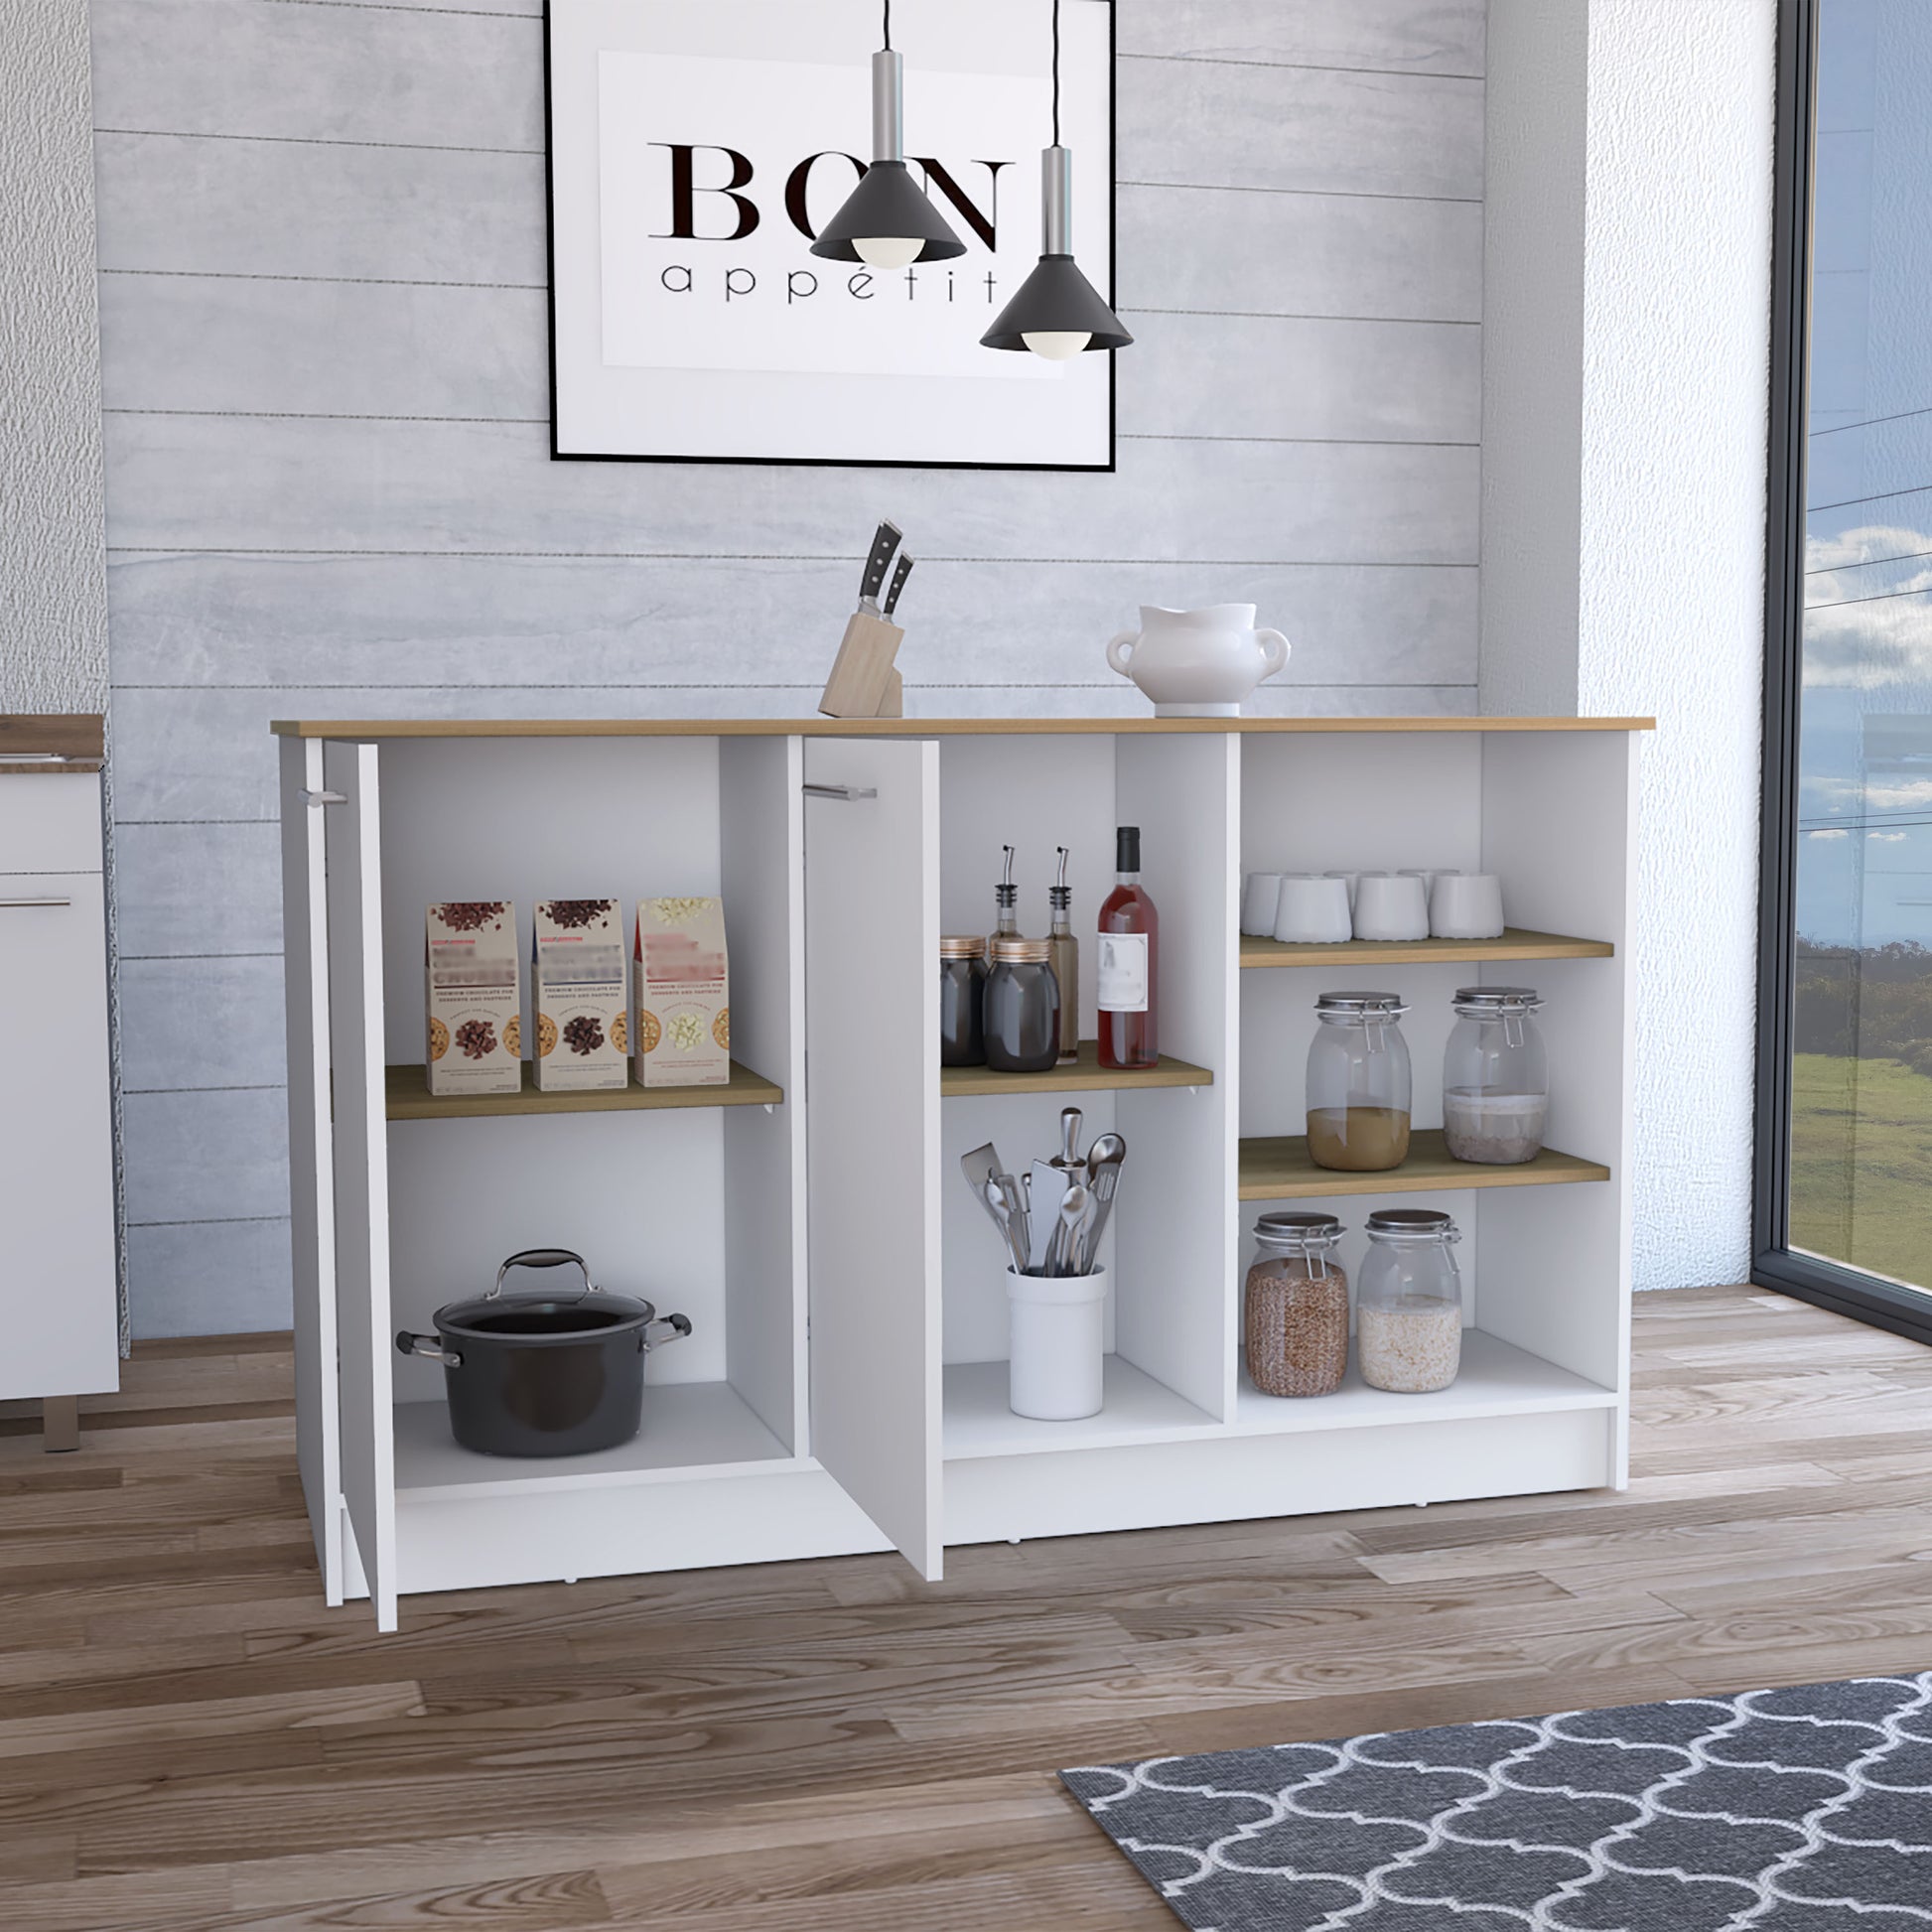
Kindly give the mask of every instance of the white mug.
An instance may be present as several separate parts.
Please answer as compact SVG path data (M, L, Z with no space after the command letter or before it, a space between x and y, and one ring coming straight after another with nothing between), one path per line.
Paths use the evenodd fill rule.
M1436 937L1454 939L1479 939L1500 937L1506 928L1499 879L1496 875L1446 873L1437 879L1430 897L1430 929Z
M1273 935L1283 875L1271 873L1250 873L1245 880L1239 929L1244 935L1266 937Z
M1284 943L1339 943L1350 939L1353 930L1344 880L1311 875L1284 875L1281 881L1278 914L1273 936Z
M1349 904L1352 912L1356 897L1358 881L1361 875L1358 871L1336 870L1324 873L1324 877L1344 880L1346 887Z
M1370 941L1412 941L1428 937L1431 929L1428 894L1421 879L1411 875L1383 873L1363 873L1358 881L1354 918L1355 936Z

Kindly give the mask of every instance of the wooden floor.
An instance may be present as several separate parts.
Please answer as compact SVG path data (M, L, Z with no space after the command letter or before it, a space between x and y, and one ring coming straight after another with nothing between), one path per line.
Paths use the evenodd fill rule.
M45 1458L21 1411L0 1419L0 1927L52 1932L319 1927L561 1932L636 1926L695 1932L1036 1932L1081 1927L1173 1930L1167 1913L1055 1786L1055 1766L1932 1665L1932 1353L1757 1290L1640 1297L1635 1485L1628 1491L954 1551L944 1585L924 1587L894 1557L404 1600L400 1635L376 1638L366 1605L324 1610L295 1478L286 1346L273 1338L142 1348L110 1413L96 1405L79 1454Z

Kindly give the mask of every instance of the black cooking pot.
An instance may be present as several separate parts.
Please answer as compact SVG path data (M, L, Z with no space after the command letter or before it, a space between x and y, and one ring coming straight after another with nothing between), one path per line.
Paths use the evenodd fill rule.
M398 1332L399 1352L442 1362L452 1435L460 1446L481 1453L528 1457L578 1454L621 1446L640 1431L644 1357L652 1348L690 1333L691 1321L681 1312L658 1318L651 1302L598 1291L581 1256L567 1249L532 1249L513 1254L502 1263L489 1293L436 1310L435 1336ZM574 1298L501 1294L503 1278L513 1267L546 1268L565 1265L579 1269L584 1289Z

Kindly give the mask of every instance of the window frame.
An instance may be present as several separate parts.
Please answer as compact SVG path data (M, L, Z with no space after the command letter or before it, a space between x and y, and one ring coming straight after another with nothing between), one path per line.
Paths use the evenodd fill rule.
M1796 853L1803 641L1813 144L1820 0L1780 0L1777 69L1769 420L1757 1050L1751 1281L1759 1285L1932 1344L1932 1293L1903 1288L1853 1267L1793 1251L1789 1244Z

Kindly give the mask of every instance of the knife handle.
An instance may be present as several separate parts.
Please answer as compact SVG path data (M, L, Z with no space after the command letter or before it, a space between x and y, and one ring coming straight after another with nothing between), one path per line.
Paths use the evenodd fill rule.
M862 599L870 601L876 605L894 555L899 545L901 534L897 526L890 521L881 521L866 566L862 584Z
M901 553L895 571L891 587L885 599L882 615L888 620L892 618L905 583L914 564L914 559L908 554Z

